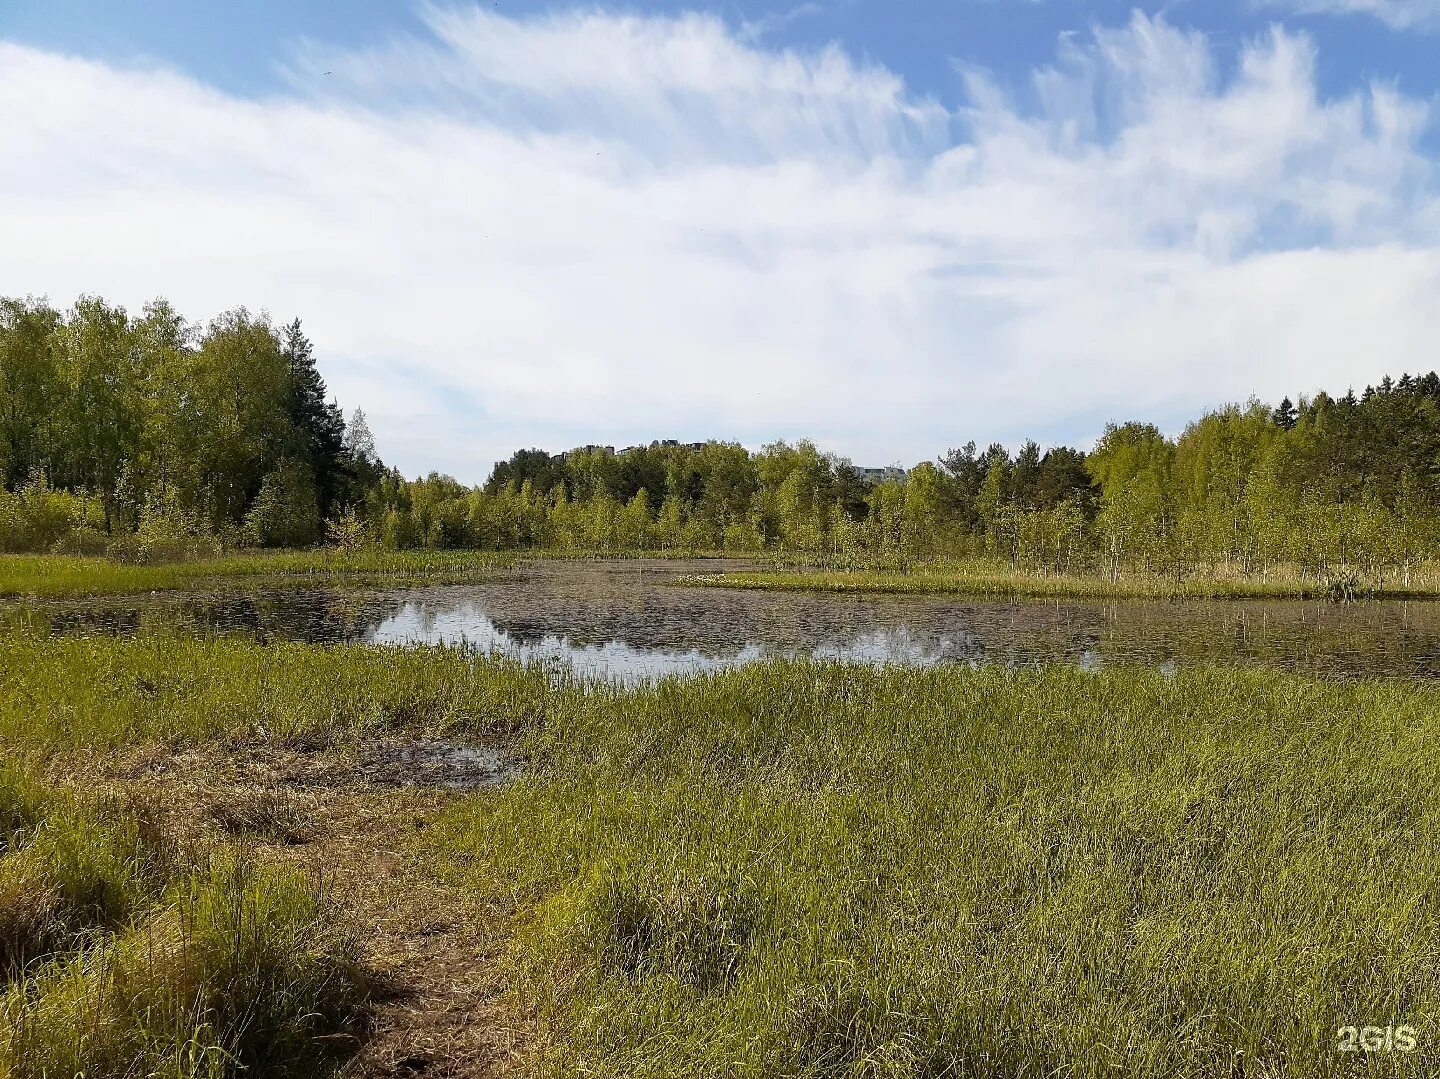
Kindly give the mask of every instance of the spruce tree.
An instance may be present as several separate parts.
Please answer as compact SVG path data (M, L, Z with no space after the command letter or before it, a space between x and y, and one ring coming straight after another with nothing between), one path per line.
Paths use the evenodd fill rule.
M317 497L322 516L328 517L346 472L344 459L345 423L338 405L328 401L326 385L315 364L313 345L303 333L300 320L296 319L284 329L283 346L290 373L290 417L300 440L302 456L313 472Z
M1274 410L1272 414L1272 420L1278 426L1286 430L1292 430L1296 425L1298 417L1298 412L1290 398L1286 396Z

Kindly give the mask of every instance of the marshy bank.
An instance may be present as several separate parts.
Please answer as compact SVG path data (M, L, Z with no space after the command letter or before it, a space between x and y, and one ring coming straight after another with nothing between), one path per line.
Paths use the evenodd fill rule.
M1339 1027L1404 1022L1421 1032L1418 1050L1386 1059L1390 1074L1434 1074L1440 1006L1437 838L1440 686L1408 679L1322 679L1263 670L957 666L919 670L786 659L639 686L554 680L543 669L451 648L336 646L150 633L127 638L0 635L0 741L59 786L106 786L158 804L269 874L295 874L311 891L285 890L284 942L321 923L348 946L283 974L312 1048L352 1074L851 1075L1351 1075L1356 1061L1334 1049ZM148 932L182 891L163 874L143 903L11 970L8 1001L72 1000L86 951ZM468 793L366 774L392 748L437 742L498 752L521 767L509 780ZM107 1046L182 1045L192 1056L163 1056L168 1075L240 1074L215 1021L159 1042L132 1010L116 1014ZM268 1062L269 1074L316 1075L307 1064ZM19 796L12 833L34 831ZM108 1062L88 1074L127 1074ZM23 1060L9 1075L40 1075Z
M407 552L317 548L306 550L243 550L230 553L139 562L61 554L0 554L0 597L15 598L116 595L207 589L246 590L261 586L271 589L321 584L401 586L419 581L432 584L473 582L517 562L512 554L433 551Z
M1276 566L1271 572L1243 572L1239 565L1210 571L1200 566L1178 575L1172 572L1148 572L1128 567L1124 574L1112 576L1098 568L1089 573L1051 572L1038 568L1018 569L994 559L973 559L965 561L926 561L869 565L779 564L739 573L702 572L687 576L682 582L691 586L782 592L901 594L1001 598L1206 601L1261 600L1440 600L1440 567L1429 561L1383 576L1363 575L1345 566L1321 573L1303 571L1295 565Z

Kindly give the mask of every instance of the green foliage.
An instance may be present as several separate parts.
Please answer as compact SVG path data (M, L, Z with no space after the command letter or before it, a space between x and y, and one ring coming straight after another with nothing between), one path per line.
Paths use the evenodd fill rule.
M44 551L63 543L67 550L92 552L122 538L121 555L174 548L178 537L210 536L233 542L244 528L258 543L306 544L320 538L322 520L345 501L359 501L382 472L364 421L350 440L337 406L325 400L325 386L298 321L279 331L268 319L236 308L202 328L187 323L164 300L149 304L138 318L86 295L63 314L36 300L0 299L0 550ZM149 534L129 543L131 533L149 523ZM172 528L155 528L160 515Z
M276 547L304 547L315 543L321 536L320 508L312 470L296 460L281 462L265 479L245 518L245 535L254 545Z
M328 543L346 553L354 551L366 545L368 538L364 523L352 509L348 509L326 523L326 539Z
M34 552L51 550L77 533L95 533L104 522L101 507L83 492L71 492L52 488L43 472L12 491L0 490L0 552Z
M743 553L767 549L790 552L811 563L854 566L988 555L1029 576L1135 578L1169 577L1175 593L1191 578L1219 581L1305 577L1307 589L1340 574L1358 574L1367 592L1407 586L1415 566L1440 554L1440 417L1440 376L1383 383L1358 400L1319 398L1271 411L1255 402L1211 411L1172 440L1148 423L1111 424L1091 453L1027 442L1014 457L998 443L979 453L973 441L933 462L868 483L850 463L804 443L775 442L755 454L736 444L659 442L621 449L587 446L559 455L525 449L497 467L483 489L469 489L444 476L409 482L391 472L371 491L359 513L378 542L388 546L623 550L721 549ZM423 502L425 521L411 522Z

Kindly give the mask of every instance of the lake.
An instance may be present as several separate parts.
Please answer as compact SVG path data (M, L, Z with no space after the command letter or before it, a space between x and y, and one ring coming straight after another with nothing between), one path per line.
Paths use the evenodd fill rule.
M1108 664L1258 663L1339 676L1386 674L1440 676L1440 602L1383 601L1338 605L1317 601L1206 601L987 600L958 597L771 593L683 587L673 583L680 574L757 568L740 560L630 560L525 562L478 585L394 589L288 588L147 595L28 604L26 616L57 633L133 633L157 626L319 642L448 643L571 669L581 675L629 680L709 670L775 656L801 655L852 661L917 665L995 663L1013 665L1058 661L1093 667Z

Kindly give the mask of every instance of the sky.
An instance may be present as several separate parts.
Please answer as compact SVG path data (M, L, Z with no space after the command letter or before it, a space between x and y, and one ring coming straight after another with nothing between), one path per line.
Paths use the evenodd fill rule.
M1145 419L1174 434L1207 407L1362 387L1387 374L1433 369L1440 341L1440 0L1177 0L1139 5L1071 0L729 0L710 4L253 0L245 5L178 0L0 0L0 295L45 295L62 307L91 292L135 310L162 294L199 324L235 305L304 321L331 389L346 410L364 409L385 460L412 475L437 470L476 483L515 448L722 438L751 445L805 437L862 465L913 464L968 441L1090 445L1107 422Z

